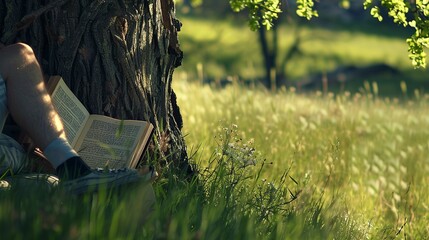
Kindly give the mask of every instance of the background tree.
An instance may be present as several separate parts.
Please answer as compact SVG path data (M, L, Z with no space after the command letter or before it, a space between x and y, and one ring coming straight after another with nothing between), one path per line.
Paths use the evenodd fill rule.
M425 48L429 47L429 1L425 0L364 0L363 5L364 9L370 10L371 15L381 21L383 20L381 12L383 10L387 11L388 15L394 23L400 24L404 27L412 27L416 31L413 35L407 38L409 57L415 67L426 67L426 57ZM268 29L272 27L273 20L276 19L281 11L280 6L280 0L259 1L237 0L230 0L231 6L233 10L238 12L247 9L249 13L249 25L253 31L259 27L264 26ZM297 15L305 18L309 20L314 17L318 17L318 13L315 9L315 2L312 0L296 0L297 9L296 10ZM346 7L350 6L350 0L338 0L340 6ZM261 16L260 12L264 13Z
M165 165L189 170L189 166L185 143L181 133L182 121L174 92L171 86L173 70L181 64L182 56L177 37L181 24L174 16L174 4L172 0L81 0L77 1L67 0L50 0L18 1L0 0L0 41L4 43L24 42L33 47L36 55L46 75L61 75L72 90L90 112L120 118L149 120L156 127L154 141L149 152L152 158L160 158Z
M235 12L247 11L249 16L249 25L252 30L258 31L259 41L264 62L264 76L263 81L264 85L271 89L285 84L287 79L285 69L287 63L295 53L299 52L299 46L301 39L298 32L296 33L294 42L289 49L283 56L282 60L278 59L278 25L291 10L291 6L296 7L296 14L308 20L318 16L317 8L319 4L312 0L297 0L294 2L287 2L278 0L262 1L230 0L231 7ZM372 16L382 21L384 12L396 23L405 27L412 27L416 31L413 35L406 39L408 46L409 57L414 67L418 68L426 66L426 55L425 50L429 45L429 2L422 0L361 0L362 8L369 10ZM347 0L337 0L338 7L349 8L352 3Z

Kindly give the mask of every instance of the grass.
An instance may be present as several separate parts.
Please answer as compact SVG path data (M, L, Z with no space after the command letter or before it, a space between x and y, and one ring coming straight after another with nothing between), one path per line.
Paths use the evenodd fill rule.
M429 197L427 193L429 164L426 153L429 149L429 120L427 112L429 96L423 94L417 99L410 101L403 99L382 99L370 93L352 95L347 93L339 95L317 93L306 95L297 94L293 89L283 89L274 93L259 89L250 89L235 85L222 89L214 89L199 83L176 79L174 84L185 121L184 131L190 154L199 165L201 176L193 181L184 181L174 173L164 172L163 177L153 184L157 200L154 210L148 215L147 192L143 186L135 186L111 192L105 191L95 195L71 196L60 189L51 190L35 184L0 192L0 224L3 238L12 239L43 238L52 239L103 238L112 239L396 239L423 239L429 235Z
M427 109L429 95L425 95L414 101L376 97L371 93L352 95L348 93L336 96L332 94L324 95L320 92L308 95L295 94L294 89L284 89L276 93L255 89L244 89L236 85L222 90L214 90L210 87L188 82L176 82L175 88L178 93L179 101L185 121L186 139L189 147L203 145L204 149L199 152L201 160L207 159L217 146L213 138L219 127L226 123L236 124L240 130L240 137L244 139L253 139L255 147L269 163L262 173L263 178L271 179L282 175L285 170L291 168L289 173L298 183L297 188L312 196L321 196L323 200L322 210L327 216L340 215L333 217L335 223L344 221L348 218L352 219L355 230L370 239L398 238L423 239L429 235L429 217L428 213L429 197L427 190L428 182L429 162L426 154L429 149L429 121ZM300 203L309 208L315 207L309 199L309 203ZM350 230L338 239L343 239L350 235Z

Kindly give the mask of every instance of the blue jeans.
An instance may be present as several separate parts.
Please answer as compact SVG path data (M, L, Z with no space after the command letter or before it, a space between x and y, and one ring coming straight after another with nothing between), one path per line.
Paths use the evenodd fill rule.
M0 133L0 177L7 171L11 171L15 173L21 169L27 161L27 155L21 145L14 140L10 137L4 134ZM9 111L7 107L7 99L6 84L4 80L0 74L0 132L3 130L5 122L8 116Z

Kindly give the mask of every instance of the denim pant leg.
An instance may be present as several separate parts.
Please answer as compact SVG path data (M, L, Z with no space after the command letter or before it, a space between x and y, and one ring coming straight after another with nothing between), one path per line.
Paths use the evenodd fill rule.
M8 112L7 104L6 85L1 75L0 76L0 132L3 130L5 122L8 116L9 110Z
M4 134L0 133L0 176L7 171L17 172L23 166L26 161L27 157L22 147L15 140L8 136ZM0 132L2 131L9 112L7 107L7 103L6 86L4 79L0 76Z

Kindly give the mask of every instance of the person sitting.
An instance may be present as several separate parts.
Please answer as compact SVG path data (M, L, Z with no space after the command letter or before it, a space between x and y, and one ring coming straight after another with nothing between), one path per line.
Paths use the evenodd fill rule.
M18 43L6 46L0 43L0 130L2 130L9 113L20 128L28 134L37 147L43 150L44 155L55 169L56 174L64 188L72 192L81 193L89 189L96 189L100 184L109 187L115 187L120 185L139 181L144 177L136 170L127 168L114 171L103 171L91 169L80 157L67 140L62 122L51 101L50 96L46 89L41 68L31 47L23 43ZM17 171L26 160L28 155L14 139L4 134L0 134L0 176L9 171Z

